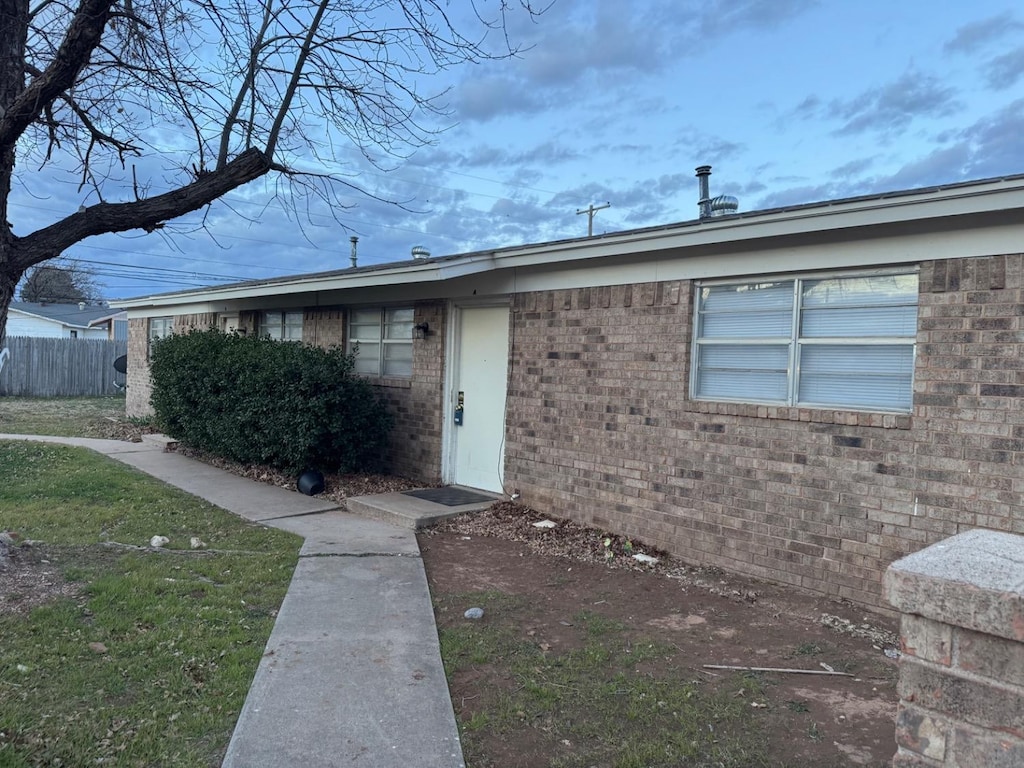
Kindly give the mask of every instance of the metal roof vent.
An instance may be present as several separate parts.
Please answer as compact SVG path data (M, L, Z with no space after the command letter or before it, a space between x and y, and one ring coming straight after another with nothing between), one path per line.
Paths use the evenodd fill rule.
M711 166L706 165L695 168L699 184L699 193L698 206L700 219L735 214L738 210L738 199L730 195L722 195L711 198L709 187L709 178L711 174Z
M710 203L709 180L711 173L711 166L705 165L696 168L696 174L699 184L699 194L698 205L700 218L704 218L710 215Z
M710 201L710 211L709 216L713 217L729 215L737 213L739 203L736 197L729 195L721 195L714 198Z
M412 246L411 254L414 259L426 259L430 258L430 253L429 249L421 245Z

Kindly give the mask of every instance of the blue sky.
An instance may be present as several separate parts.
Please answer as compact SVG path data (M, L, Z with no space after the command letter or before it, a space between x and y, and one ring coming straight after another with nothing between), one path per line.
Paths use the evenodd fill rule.
M100 270L107 298L137 296L233 279L263 278L349 266L350 235L358 235L360 266L406 259L415 244L441 255L586 235L587 217L576 210L611 203L594 217L594 234L689 220L697 216L695 166L711 164L711 193L737 195L744 211L1024 172L1024 8L1009 2L794 0L633 0L557 0L541 18L511 17L510 37L526 48L517 59L462 66L422 85L446 93L451 118L435 142L402 161L380 155L381 171L342 146L334 166L314 169L348 174L351 181L382 200L402 201L401 207L352 193L334 214L316 206L290 211L275 203L273 183L256 182L175 228L192 233L104 236L78 245L66 254ZM19 233L72 199L39 181L32 195L16 192L11 216Z

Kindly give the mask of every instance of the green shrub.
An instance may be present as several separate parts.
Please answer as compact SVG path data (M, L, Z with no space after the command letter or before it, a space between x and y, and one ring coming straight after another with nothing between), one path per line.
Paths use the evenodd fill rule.
M314 467L323 471L379 471L391 420L370 384L354 373L354 357L337 348L327 350L295 343L223 333L215 330L172 335L153 343L151 369L153 387L152 404L161 427L171 436L186 444L238 462L269 465L291 473Z

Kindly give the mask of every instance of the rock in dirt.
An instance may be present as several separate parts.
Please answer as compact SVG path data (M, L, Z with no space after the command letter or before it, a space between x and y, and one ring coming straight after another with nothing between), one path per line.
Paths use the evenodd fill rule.
M659 559L642 553L638 553L631 556L633 559L645 564L656 565L659 561Z
M464 616L468 619L475 620L479 619L483 617L484 613L483 609L476 607L472 607L465 611Z

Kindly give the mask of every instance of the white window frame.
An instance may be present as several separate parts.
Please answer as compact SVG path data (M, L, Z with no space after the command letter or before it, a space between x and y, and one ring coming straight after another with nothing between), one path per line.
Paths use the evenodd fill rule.
M147 359L151 358L152 346L153 342L171 335L173 331L174 316L149 317L147 324Z
M411 378L413 373L413 337L414 309L410 306L391 306L387 307L357 307L349 309L348 316L346 349L350 353L357 350L357 373L362 375L392 378ZM388 355L400 347L408 347L408 368L394 366L395 360ZM408 326L408 336L394 336L388 330L403 326ZM371 356L366 353L376 346L376 357ZM407 319L398 319L398 313L407 313ZM376 314L375 324L370 318ZM361 322L356 322L357 316Z
M275 340L302 342L304 310L267 310L259 312L258 321L258 336L266 336ZM272 319L272 315L277 317Z
M916 267L864 271L826 272L701 281L695 284L695 291L689 391L692 400L729 402L856 411L908 413L912 410L914 368L916 359L916 331L918 319L919 291L907 294L907 301L892 303L846 304L847 309L914 307L913 328L904 333L832 336L803 335L802 328L805 313L803 288L808 282L892 276L918 276ZM829 398L819 401L801 398L801 357L812 347L829 348L834 352L848 346L853 354L863 354L867 348L890 347L897 356L902 348L904 360L909 355L909 386L902 387L905 393L899 403L890 405L857 403L855 399ZM792 283L791 315L788 335L770 336L765 335L709 337L703 335L704 313L702 291L706 288L767 284L770 283ZM742 345L748 348L786 348L786 394L783 398L771 399L700 392L703 352L713 347L723 348L732 345ZM821 305L810 310L829 308Z

